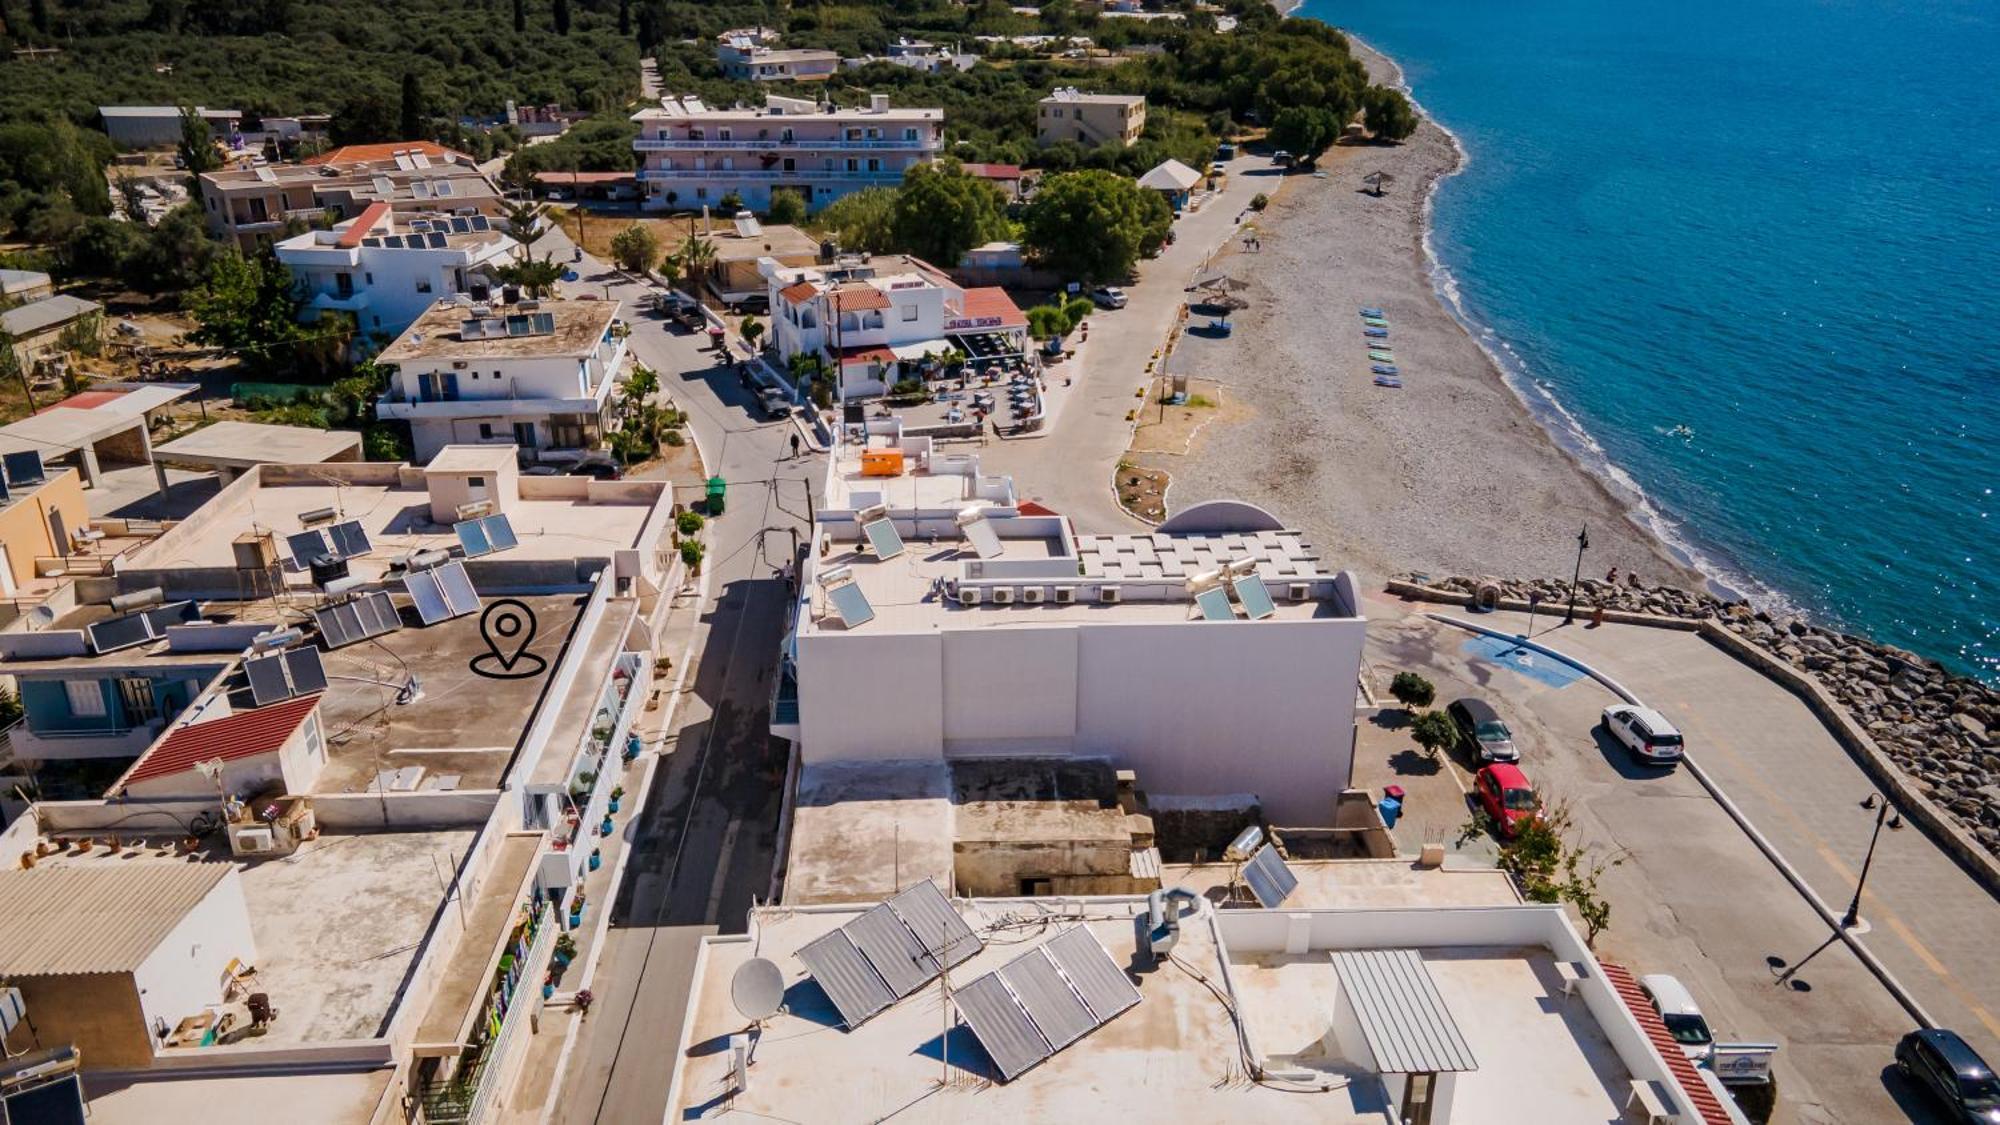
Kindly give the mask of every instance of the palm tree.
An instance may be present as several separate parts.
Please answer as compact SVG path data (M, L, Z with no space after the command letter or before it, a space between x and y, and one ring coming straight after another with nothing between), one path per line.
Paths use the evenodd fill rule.
M714 269L717 259L716 247L710 239L690 233L682 242L677 253L680 267L685 271L698 299L709 270Z

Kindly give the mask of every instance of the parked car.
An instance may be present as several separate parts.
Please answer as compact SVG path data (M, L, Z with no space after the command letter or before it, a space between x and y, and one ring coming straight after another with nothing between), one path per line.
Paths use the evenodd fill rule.
M1090 291L1089 296L1094 303L1103 308L1122 309L1128 304L1129 297L1121 288L1114 286L1101 286Z
M1282 166L1290 166L1295 159L1293 155L1287 150L1280 149L1273 153L1272 158L1272 164Z
M790 416L793 411L793 404L790 397L784 390L774 387L762 387L756 393L758 404L767 418L774 420Z
M1606 707L1603 713L1603 725L1608 733L1641 759L1653 764L1674 765L1683 757L1684 744L1682 734L1662 715L1653 709L1624 704Z
M1217 154L1217 160L1226 160L1233 159L1236 155L1237 150L1235 144L1228 142L1224 142L1218 145Z
M603 461L586 461L575 464L568 468L566 475L589 476L599 480L611 481L620 479L623 472L614 464Z
M1905 1034L1895 1050L1896 1067L1903 1076L1923 1088L1955 1113L1953 1120L1971 1125L2000 1125L2000 1081L1993 1069L1955 1032L1943 1029L1924 1029Z
M1474 790L1478 801L1504 838L1512 839L1527 824L1540 816L1541 804L1528 779L1517 765L1497 761L1480 769L1474 776Z
M1714 1040L1713 1035L1690 991L1673 976L1664 974L1651 974L1639 978L1638 984L1661 1018L1668 1032L1689 1059L1699 1061L1707 1058L1713 1050Z
M1518 762L1519 751L1512 739L1510 730L1492 706L1479 698L1469 697L1452 702L1446 712L1458 729L1462 744L1482 760L1489 761Z

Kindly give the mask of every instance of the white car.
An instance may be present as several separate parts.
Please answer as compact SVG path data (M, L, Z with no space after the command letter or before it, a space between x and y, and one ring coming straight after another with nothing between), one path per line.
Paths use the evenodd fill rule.
M1123 290L1115 286L1103 286L1090 291L1089 298L1100 307L1111 309L1122 309L1128 304L1128 296Z
M1656 710L1627 704L1621 704L1605 708L1602 719L1605 729L1636 756L1652 764L1674 765L1683 757L1684 749L1683 737L1673 724Z
M1689 1059L1698 1061L1708 1058L1714 1047L1713 1035L1689 990L1670 974L1651 974L1639 978L1638 984L1661 1018L1667 1030Z

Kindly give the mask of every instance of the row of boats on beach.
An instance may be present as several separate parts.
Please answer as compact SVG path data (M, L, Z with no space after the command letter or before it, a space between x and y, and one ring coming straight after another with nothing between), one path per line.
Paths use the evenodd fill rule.
M1381 308L1362 307L1360 311L1364 336L1367 340L1368 355L1375 385L1399 390L1403 386L1392 348L1389 343L1390 324Z

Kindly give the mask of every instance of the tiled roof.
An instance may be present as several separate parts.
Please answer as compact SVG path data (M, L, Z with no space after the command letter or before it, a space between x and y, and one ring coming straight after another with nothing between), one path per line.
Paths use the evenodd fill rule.
M789 303L796 304L805 302L817 295L819 291L815 285L810 282L802 281L779 290L779 297Z
M858 362L873 361L885 364L894 364L898 358L889 347L878 345L865 345L840 349L840 361L843 366Z
M182 727L144 753L119 783L121 787L143 780L176 774L191 769L198 762L214 758L238 760L278 750L319 704L316 693L216 720Z
M1730 1125L1731 1118L1697 1073L1694 1066L1668 1031L1663 1022L1628 970L1608 962L1600 962L1607 980L1667 1064L1683 1094L1693 1105L1706 1125Z
M37 412L61 408L88 410L116 401L127 393L123 391L85 391L72 395Z
M128 972L137 968L234 868L230 863L107 858L100 860L60 860L29 870L0 872L0 977Z
M349 163L392 160L398 152L419 152L434 161L456 156L471 164L471 157L427 140L372 144L347 145L301 162L307 165Z
M962 165L964 172L975 177L996 180L1018 180L1023 178L1023 171L1020 166L1012 164L984 163L967 163Z
M976 319L996 317L1000 318L999 328L1025 327L1027 323L1024 315L1001 287L982 287L964 289L963 313L966 318Z
M392 210L389 203L378 200L369 204L355 220L348 224L338 237L336 246L343 249L357 248L379 221Z
M871 285L862 284L847 287L836 290L833 295L835 307L842 312L888 309L892 304L883 292Z

